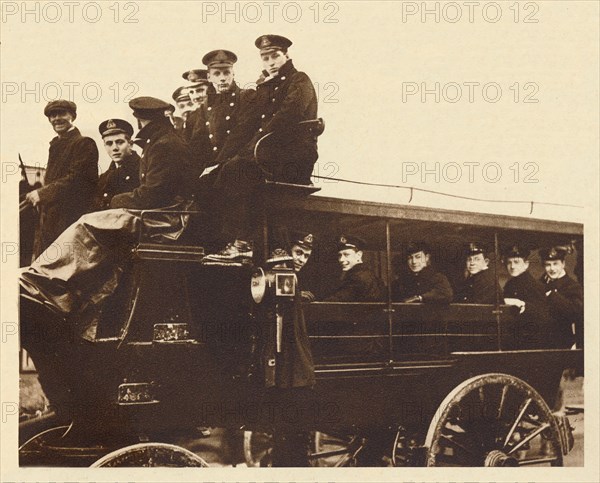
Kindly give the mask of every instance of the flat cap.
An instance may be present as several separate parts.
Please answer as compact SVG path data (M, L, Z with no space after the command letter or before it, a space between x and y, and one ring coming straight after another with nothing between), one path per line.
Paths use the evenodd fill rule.
M70 112L76 118L76 111L77 107L75 103L68 100L60 99L58 100L54 100L49 102L44 109L44 115L48 117L54 111L60 110L64 110Z
M340 251L348 249L363 250L366 246L366 242L361 238L357 236L351 235L345 235L343 234L338 237L336 244L337 244L337 250Z
M566 248L556 246L558 247L553 247L542 249L540 251L540 257L543 263L544 261L559 260L564 261L566 257L568 252Z
M502 253L505 259L510 258L521 258L525 260L529 257L530 249L523 245L517 244L512 244L504 249Z
M182 86L180 87L179 87L174 91L172 95L172 99L177 102L180 101L185 100L189 100L189 96L187 92L187 88L188 87Z
M260 49L261 54L277 50L280 50L287 53L287 49L292 45L292 41L284 37L279 35L267 34L268 35L263 35L257 38L255 42L255 46Z
M129 107L133 110L133 117L151 120L159 118L158 119L165 117L165 111L170 110L174 110L174 106L164 101L153 97L143 96L132 99L129 103Z
M207 79L207 75L208 71L205 69L192 69L187 71L182 74L183 79L185 79L189 83L187 87L198 85L208 85L209 83Z
M406 255L409 256L416 253L421 252L421 251L426 254L430 254L431 250L429 246L426 242L422 241L412 241L408 243L406 251Z
M230 67L237 61L237 56L233 52L226 50L214 50L204 55L201 62L209 68Z
M464 252L466 256L481 254L486 254L487 250L485 246L481 243L477 242L471 242L464 246Z
M314 235L310 234L302 233L297 232L299 233L295 233L292 242L292 246L298 246L304 249L308 250L312 250L314 241Z
M134 129L132 125L126 121L121 119L109 119L101 123L98 128L102 138L109 135L116 134L125 134L130 137L133 135Z

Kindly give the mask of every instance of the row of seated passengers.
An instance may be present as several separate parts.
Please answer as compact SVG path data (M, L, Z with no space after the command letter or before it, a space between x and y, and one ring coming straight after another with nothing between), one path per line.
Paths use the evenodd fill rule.
M477 243L469 243L465 251L466 276L454 291L446 276L434 269L430 264L430 249L425 242L411 242L407 247L407 269L392 284L391 290L393 302L447 304L453 302L473 304L495 304L499 295L503 296L501 303L517 306L520 320L532 322L541 331L547 332L547 337L553 341L553 347L559 340L562 347L572 347L576 336L578 347L583 343L583 290L578 282L565 273L565 263L567 251L563 246L539 250L546 274L538 281L529 273L528 250L518 245L510 246L503 254L503 262L510 278L501 291L493 270L488 269L489 261L484 247ZM321 300L329 302L371 302L384 301L386 297L379 280L362 261L365 242L358 237L341 235L338 240L338 260L342 270L342 276L338 287ZM295 271L300 272L312 250L312 234L291 244ZM313 293L302 291L302 298L307 301L315 301Z

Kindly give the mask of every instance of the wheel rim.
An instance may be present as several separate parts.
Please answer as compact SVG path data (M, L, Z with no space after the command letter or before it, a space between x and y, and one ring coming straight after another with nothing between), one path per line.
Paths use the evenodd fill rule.
M542 465L562 466L562 450L556 421L547 405L539 394L525 382L515 377L503 374L488 374L474 377L464 382L452 391L441 404L429 428L425 444L427 448L427 466L519 466Z
M244 457L246 463L248 467L268 467L272 466L272 455L273 439L271 434L255 431L244 431L244 439L243 443Z
M159 443L141 443L118 449L106 455L91 465L91 467L209 467L208 463L196 454L184 448L175 445Z

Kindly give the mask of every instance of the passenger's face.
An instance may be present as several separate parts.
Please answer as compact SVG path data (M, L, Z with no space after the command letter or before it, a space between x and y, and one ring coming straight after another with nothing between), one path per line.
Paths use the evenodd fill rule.
M561 260L548 260L544 262L544 268L546 273L549 278L553 279L557 279L561 277L565 272L565 262Z
M207 85L198 85L196 86L188 87L188 94L193 104L196 108L204 102L207 97L207 93L208 87Z
M415 273L419 272L429 264L429 260L430 258L429 254L425 254L423 251L419 251L408 256L407 260L408 266L411 271Z
M232 69L227 67L220 68L210 68L208 74L208 80L212 83L214 87L217 92L224 92L228 90L233 83L234 79L234 73Z
M362 262L362 258L363 252L360 250L356 250L352 248L340 250L338 254L338 260L341 267L342 271L348 271L358 264Z
M103 138L104 146L106 151L113 161L118 163L131 154L132 150L132 142L128 139L126 135L122 133L109 135Z
M489 260L482 254L474 254L476 255L471 255L467 257L466 262L466 268L469 274L473 275L482 271L488 268Z
M525 261L522 257L510 257L505 260L505 263L507 271L511 277L515 277L523 273L527 270L529 266L529 262Z
M312 250L307 249L303 248L298 245L294 245L292 248L292 254L294 269L298 273L304 266L308 260L312 252Z
M263 69L267 71L271 76L277 75L279 69L288 61L288 56L278 49L277 51L269 52L261 55L263 65Z
M48 119L52 126L55 132L59 135L66 133L72 126L74 118L72 114L68 111L63 109L58 109L49 113Z
M177 102L177 106L180 111L182 115L187 112L193 109L193 104L191 100L189 101L183 101Z

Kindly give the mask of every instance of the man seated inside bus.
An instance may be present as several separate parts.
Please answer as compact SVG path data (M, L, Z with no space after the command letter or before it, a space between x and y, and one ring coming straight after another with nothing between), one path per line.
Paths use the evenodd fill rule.
M413 303L432 303L447 304L451 302L453 298L453 290L446 276L441 273L436 271L431 265L431 251L428 245L424 242L410 242L407 247L406 255L407 257L407 270L400 274L398 278L392 285L392 300L396 302Z
M486 254L486 249L482 244L475 242L471 242L466 247L465 252L466 258L465 277L458 285L455 296L455 301L459 303L474 304L495 304L497 300L497 296L500 292L500 288L496 280L494 271L489 269L489 258Z
M366 242L357 236L347 235L340 235L337 241L338 259L342 272L341 280L338 288L325 299L325 301L334 302L373 302L382 300L382 294L381 283L363 262L363 252L366 246Z
M554 319L560 348L570 348L574 341L574 334L577 339L577 347L582 347L583 339L583 291L580 284L566 273L566 263L567 249L563 247L552 247L539 251L545 272L541 279L550 309L551 314Z
M515 244L507 248L503 254L503 260L510 278L506 283L503 290L504 303L518 307L518 317L517 324L509 342L510 348L519 349L551 348L558 344L553 333L551 317L545 293L545 288L540 281L535 279L528 270L530 265L528 259L531 251L523 245Z

